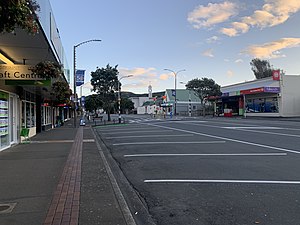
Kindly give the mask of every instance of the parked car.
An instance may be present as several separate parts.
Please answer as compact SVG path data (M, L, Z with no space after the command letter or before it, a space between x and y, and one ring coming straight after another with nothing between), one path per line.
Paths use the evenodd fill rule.
M85 126L86 124L85 119L81 118L80 121L80 126Z

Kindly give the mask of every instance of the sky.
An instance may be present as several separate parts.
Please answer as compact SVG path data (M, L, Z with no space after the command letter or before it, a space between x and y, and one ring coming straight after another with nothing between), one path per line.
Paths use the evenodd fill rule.
M121 79L122 91L130 91L136 93L147 93L150 83L154 92L162 91L175 88L174 72L182 71L177 73L177 88L185 88L184 84L193 79L206 77L212 79L218 84L222 86L249 81L255 79L250 63L253 58L267 59L275 69L280 69L288 75L300 75L300 0L294 0L150 0L100 0L70 1L50 0L56 22L72 75L73 61L73 46L90 39L101 39L101 42L92 42L79 46L76 50L76 69L86 69L85 83L82 87L83 94L87 95L90 91L90 73L109 64L113 66L118 65L119 77L133 75L132 77Z

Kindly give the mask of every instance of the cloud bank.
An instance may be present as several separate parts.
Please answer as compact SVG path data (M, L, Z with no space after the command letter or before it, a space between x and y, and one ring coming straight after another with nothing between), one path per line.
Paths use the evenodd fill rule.
M282 50L287 48L300 47L300 38L283 38L276 41L271 42L260 45L254 45L250 46L245 50L242 53L250 55L257 58L276 58L285 57L285 55L281 53L281 49Z

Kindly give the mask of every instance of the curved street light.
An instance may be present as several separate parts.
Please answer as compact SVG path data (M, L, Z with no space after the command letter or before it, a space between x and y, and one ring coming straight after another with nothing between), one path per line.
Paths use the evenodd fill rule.
M175 97L174 95L175 99L174 114L176 117L177 109L176 111L177 99L177 89L176 91L177 87L177 74L181 72L186 71L185 69L179 70L176 72L170 69L165 69L163 70L169 71L173 73L175 78Z
M121 122L121 103L120 88L120 82L122 79L131 77L134 75L125 75L127 76L123 76L118 79L118 118L120 124Z
M92 39L90 40L84 41L78 44L73 46L73 71L74 69L73 73L74 85L73 83L74 87L73 85L74 91L74 101L75 105L74 118L74 126L76 129L77 118L76 105L77 101L76 92L76 48L84 44L86 44L90 42L99 42L102 40L96 39Z

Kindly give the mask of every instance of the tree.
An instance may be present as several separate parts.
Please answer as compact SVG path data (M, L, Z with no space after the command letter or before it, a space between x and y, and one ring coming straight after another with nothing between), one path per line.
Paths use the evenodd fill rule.
M92 95L88 96L87 96L85 100L85 106L86 110L91 112L95 111L103 106L103 103L99 95L95 94Z
M133 110L134 108L134 103L128 98L121 98L121 103L120 108L121 106L121 112L124 113L127 111ZM118 111L118 103L117 101L114 105L115 111Z
M56 82L52 84L52 90L51 95L53 95L55 99L54 102L57 104L65 103L69 103L70 101L70 97L72 93L71 89L69 87L68 83L61 81L56 81Z
M273 76L272 75L272 70L273 70L268 60L263 60L257 58L253 59L252 60L250 63L252 72L253 71L256 78L256 79L260 79Z
M121 87L121 85L118 79L118 75L119 73L117 69L117 64L115 67L111 67L109 64L104 68L97 68L95 72L91 72L91 84L93 87L93 91L96 91L99 95L103 103L103 107L106 112L107 112L108 116L108 121L111 121L110 113L116 98L115 92L118 90L118 82Z
M37 4L35 0L2 0L0 4L0 33L9 32L13 32L17 26L33 34L38 32L38 25L36 12L40 9L39 5Z
M220 85L216 84L214 80L212 79L204 78L198 79L200 78L197 78L190 81L186 84L186 88L189 90L193 90L199 98L200 100L203 111L203 115L205 115L205 110L204 99L208 97L209 96L221 96Z

